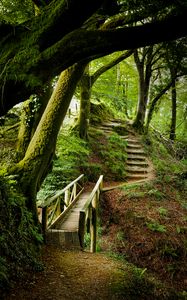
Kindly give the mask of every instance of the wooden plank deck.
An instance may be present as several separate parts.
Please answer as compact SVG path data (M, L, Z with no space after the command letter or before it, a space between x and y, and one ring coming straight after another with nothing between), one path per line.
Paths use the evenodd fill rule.
M65 216L63 218L63 213L61 218L61 216L60 216L58 221L47 230L46 237L46 243L55 245L54 244L62 248L75 249L81 249L81 247L79 237L79 222L80 212L83 208L90 195L90 192L83 192L79 197L73 206Z

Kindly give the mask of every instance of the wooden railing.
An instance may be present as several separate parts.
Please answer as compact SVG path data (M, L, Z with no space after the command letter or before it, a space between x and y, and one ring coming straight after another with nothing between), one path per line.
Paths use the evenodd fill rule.
M90 233L91 244L90 245L90 251L95 253L96 249L97 231L97 217L98 211L97 213L98 208L98 204L101 190L102 190L103 184L103 175L101 175L98 180L88 199L80 212L79 225L79 236L81 247L84 248L84 241L85 229L87 229L87 232Z
M47 228L48 228L57 221L57 220L61 213L66 211L76 200L79 196L83 189L82 185L79 181L83 178L84 174L81 174L81 175L69 184L63 189L57 192L56 193L55 195L47 197L44 201L38 201L37 203L37 207L38 207L40 211L41 209L39 218L42 225L42 229L45 239L45 235Z

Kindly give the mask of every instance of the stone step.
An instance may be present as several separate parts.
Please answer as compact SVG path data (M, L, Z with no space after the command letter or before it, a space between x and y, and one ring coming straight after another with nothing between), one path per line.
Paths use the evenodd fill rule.
M128 143L127 146L128 149L142 149L142 146L138 143L133 143L135 144L131 143Z
M143 149L136 149L132 148L128 149L128 147L126 151L129 157L129 154L136 154L141 155L145 155L145 153Z
M137 160L127 159L126 164L129 166L133 165L131 166L137 166L148 167L149 166L148 162L140 160Z
M131 138L128 138L126 139L128 143L133 144L140 144L141 146L141 144L140 140Z
M142 161L146 161L147 157L146 159L146 156L140 155L136 153L130 153L129 155L128 153L127 162L129 160Z
M148 173L149 169L147 168L142 167L138 166L128 166L127 165L126 170L128 173L134 173L132 172L137 173L141 173L145 174Z
M140 143L140 140L138 138L126 136L120 136L121 138L131 143L131 142L134 143Z
M127 173L126 177L128 178L126 179L130 179L139 180L147 178L147 174L135 174Z

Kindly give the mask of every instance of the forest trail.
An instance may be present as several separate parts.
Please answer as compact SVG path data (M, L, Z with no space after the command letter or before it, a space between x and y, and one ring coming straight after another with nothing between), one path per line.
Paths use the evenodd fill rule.
M43 247L42 256L42 260L44 264L44 272L31 273L26 281L22 282L12 290L10 294L4 300L58 300L76 300L80 299L99 300L103 300L132 299L130 288L123 291L124 282L127 281L128 269L121 261L110 258L106 253L92 253L85 251L69 251L50 245ZM108 186L103 189L105 190L114 189L122 185L134 182L144 182L153 178L154 174L152 166L147 157L143 149L139 138L132 131L127 135L122 135L121 138L128 141L127 150L127 178L126 182L121 184L113 182ZM113 122L106 123L99 127L109 135L113 132L114 127L120 124Z
M64 300L76 300L80 299L99 300L107 300L128 299L124 298L121 292L119 292L119 287L123 285L125 273L126 274L124 265L118 261L111 258L102 253L94 253L79 251L63 251L58 248L50 246L48 246L43 249L42 259L44 264L44 271L36 273L30 274L28 278L22 282L21 282L12 290L10 294L3 299L8 300Z

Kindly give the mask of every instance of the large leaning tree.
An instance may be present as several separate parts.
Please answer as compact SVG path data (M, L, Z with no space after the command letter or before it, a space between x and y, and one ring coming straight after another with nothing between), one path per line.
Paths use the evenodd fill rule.
M88 0L63 0L41 1L33 1L37 10L29 19L18 24L12 24L1 20L0 27L0 115L4 114L16 104L27 99L34 94L44 99L45 87L55 76L61 74L56 88L50 98L45 110L23 158L8 170L8 174L15 174L22 194L26 197L26 205L36 221L36 194L50 167L55 148L58 132L77 84L81 77L88 62L94 59L119 50L133 49L186 36L187 32L186 24L187 10L186 1L183 0L179 2L170 0L166 1L146 1ZM155 15L157 15L157 21L151 21Z
M43 7L40 7L39 13L23 23L17 25L8 23L1 21L0 26L0 75L0 88L1 92L0 111L1 115L5 114L13 105L28 98L33 93L40 95L43 91L43 85L56 75L73 64L86 58L90 60L113 52L119 50L132 49L168 40L176 39L187 34L186 21L187 12L186 1L146 1L88 0L54 0L52 1L33 1L39 6L43 3L49 3ZM157 14L157 21L148 21L153 19ZM140 25L143 20L146 25Z
M80 1L74 0L63 1L59 0L52 0L42 8L43 1L36 1L39 13L33 15L26 21L20 24L10 24L1 21L0 30L1 53L0 58L0 88L1 92L0 111L2 115L18 102L26 100L32 93L42 97L45 92L44 86L55 76L64 71L60 77L58 85L48 104L35 133L22 160L10 171L20 174L20 180L25 195L32 200L27 201L32 212L34 208L35 195L46 175L53 156L57 135L70 101L75 88L88 61L107 54L117 50L131 49L181 37L187 34L186 24L187 8L185 2L166 1L165 3L146 1L136 1L110 1L92 0L88 1L84 0ZM155 13L157 21L153 22L154 18ZM144 25L139 25L142 21Z

